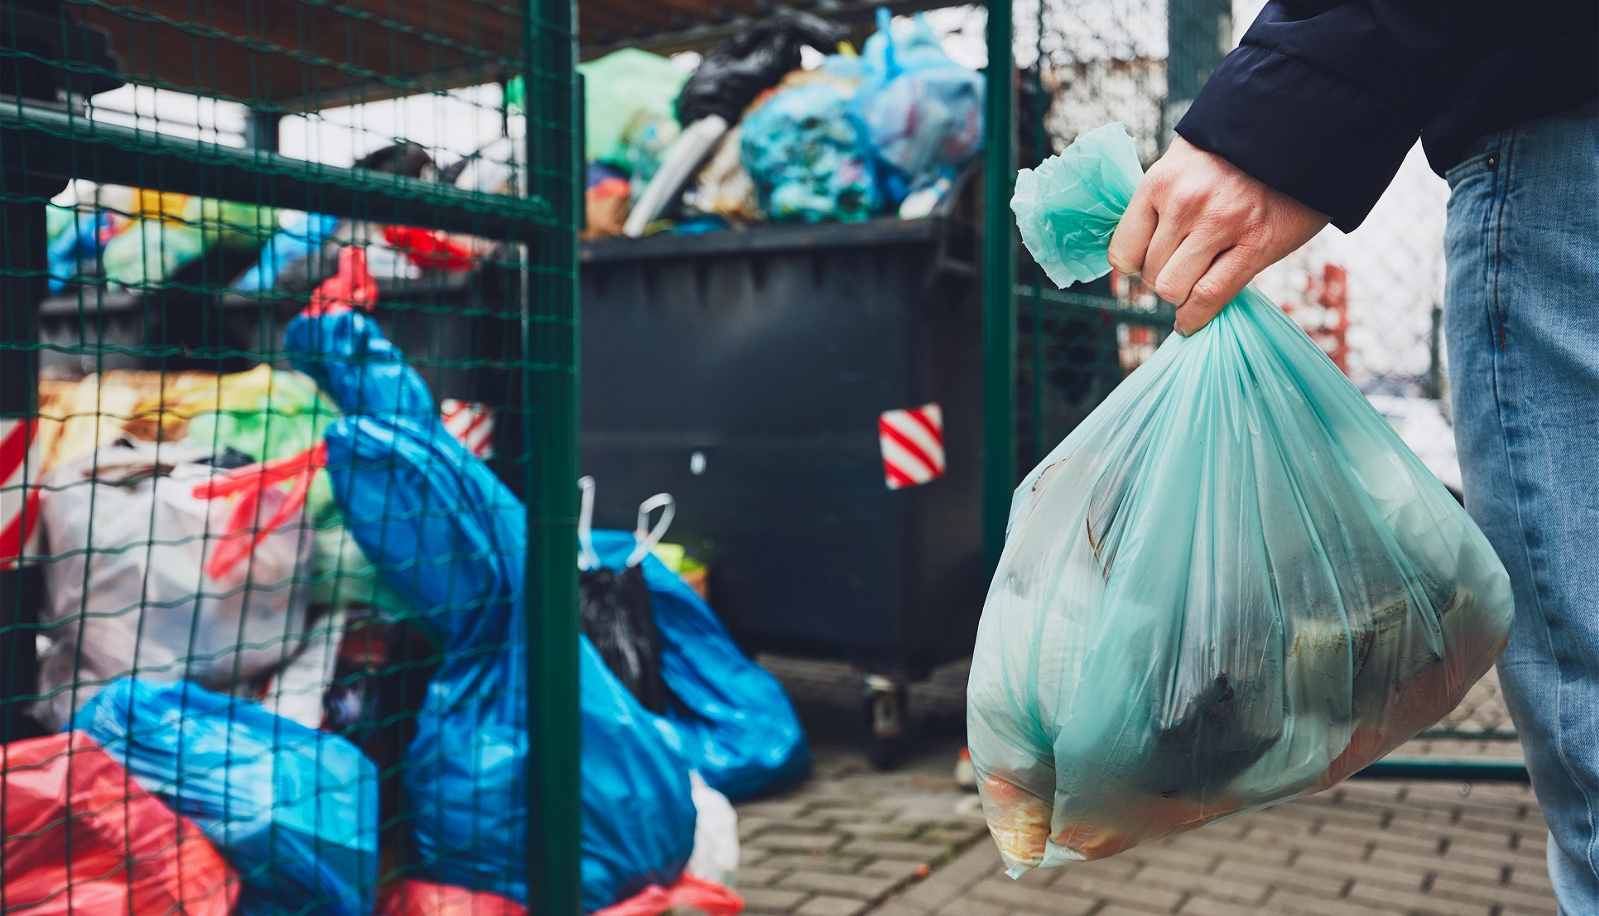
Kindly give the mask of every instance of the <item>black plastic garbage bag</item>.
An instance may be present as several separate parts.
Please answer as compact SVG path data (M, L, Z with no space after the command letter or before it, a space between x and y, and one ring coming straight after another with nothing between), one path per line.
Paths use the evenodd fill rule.
M729 125L738 124L745 108L764 90L776 85L785 74L800 67L802 47L808 45L829 54L848 34L843 26L807 13L784 12L767 19L749 30L722 43L708 53L685 85L677 101L678 121L686 126L710 115L721 115Z
M639 544L620 571L604 566L593 548L591 526L594 490L593 477L582 478L582 507L579 530L581 547L579 581L583 629L610 670L645 708L659 715L665 712L667 690L662 674L662 647L651 596L642 571L642 561L670 524L675 508L670 496L662 494L641 505L639 521ZM653 531L647 531L648 516L656 508L664 509L661 521Z

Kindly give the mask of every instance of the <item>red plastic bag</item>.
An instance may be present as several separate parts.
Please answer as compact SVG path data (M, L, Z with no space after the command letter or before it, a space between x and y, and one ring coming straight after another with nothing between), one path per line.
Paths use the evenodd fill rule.
M194 498L203 500L238 495L238 500L206 568L207 575L214 579L221 579L247 558L270 533L282 527L303 508L316 472L326 465L326 444L320 442L303 452L270 461L237 468L197 484L193 491ZM291 480L293 484L287 497L264 524L258 519L262 490Z
M179 912L191 916L228 916L240 891L235 873L196 826L172 812L161 800L144 792L122 767L81 731L0 745L0 766L5 803L0 809L0 854L7 911L24 911L30 916L163 916Z
M339 250L339 265L336 273L322 282L314 291L305 313L314 316L352 310L371 311L379 295L379 288L367 265L365 247L348 246Z
M377 916L525 916L527 909L514 901L489 892L473 891L460 887L408 879L388 894L379 905Z
M744 908L744 901L737 893L722 885L685 873L669 888L651 885L632 897L595 912L592 916L656 916L678 907L689 907L711 916L737 916Z
M406 255L408 259L419 267L453 272L471 270L476 266L477 259L469 249L442 232L423 228L403 226L387 226L384 231L385 241L392 247Z

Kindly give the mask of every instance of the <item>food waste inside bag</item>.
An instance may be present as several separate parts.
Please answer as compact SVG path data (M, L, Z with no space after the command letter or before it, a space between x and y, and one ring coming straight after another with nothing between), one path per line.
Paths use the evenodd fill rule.
M1102 857L1228 816L1328 788L1392 750L1449 712L1495 660L1506 641L1513 610L1507 574L1474 522L1352 384L1280 309L1251 287L1191 338L1173 335L1027 477L1016 490L1003 554L984 607L969 684L968 735L985 814L1010 872ZM1108 241L1142 175L1131 139L1118 123L1087 132L1062 154L1019 174L1012 205L1027 248L1059 286L1104 276Z

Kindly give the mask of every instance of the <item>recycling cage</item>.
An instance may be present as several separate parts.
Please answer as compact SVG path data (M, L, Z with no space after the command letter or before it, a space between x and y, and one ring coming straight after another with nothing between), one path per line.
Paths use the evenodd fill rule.
M1045 90L1046 37L1061 30L1047 19L1064 8L1043 4L1013 5L1012 0L987 0L986 188L982 237L983 355L983 514L985 571L991 576L1003 547L1013 487L1170 334L1176 310L1136 283L1117 275L1067 290L1056 290L1020 244L1009 203L1018 167L1031 167L1054 152L1047 125L1054 101ZM1493 751L1518 739L1492 674L1471 690L1456 710L1418 737L1417 754L1408 746L1356 774L1361 777L1477 781L1527 781L1525 762ZM1232 6L1226 0L1166 0L1167 55L1157 118L1164 141L1229 46ZM1033 35L1032 64L1019 70L1015 65L1018 32ZM1127 99L1121 97L1103 120L1121 120Z
M40 655L65 638L89 642L95 616L144 620L165 610L142 597L158 576L147 569L124 607L106 616L88 612L97 584L86 574L84 605L70 624L51 609L51 566L73 560L93 571L99 554L171 548L153 526L147 544L102 547L92 533L102 514L88 513L87 549L40 523L41 506L68 488L50 473L78 461L93 492L113 492L99 468L106 447L179 450L193 422L222 426L247 413L266 425L261 448L269 452L288 376L283 330L353 248L364 247L390 226L411 227L429 239L470 239L471 265L450 271L411 248L413 267L379 279L374 318L439 398L492 418L494 435L469 441L528 508L526 628L490 650L504 653L525 639L528 693L528 905L536 914L579 914L578 619L574 550L577 507L577 207L581 197L574 5L552 0L265 0L197 6L177 0L33 0L0 6L0 639L0 758L45 739L44 711L53 701L67 713L149 663L95 681L73 661L67 686L41 683ZM238 656L282 643L284 660L325 652L321 688L360 713L335 728L334 701L317 695L301 717L321 742L346 739L377 762L351 793L379 798L375 877L351 891L366 909L418 872L406 840L413 820L398 792L403 750L429 676L446 657L421 620L386 617L335 594L270 645L235 645ZM338 109L354 137L376 105L475 105L511 133L512 101L467 91L525 81L525 140L505 163L511 183L490 191L285 155L278 146L286 117L313 122ZM242 291L233 284L281 227L280 210L326 215L344 227L310 257L313 284ZM46 250L50 227L101 222L136 233L133 274L106 275L104 236L63 271ZM243 146L200 124L170 124L173 98L243 111ZM287 718L288 665L211 689L261 701ZM222 850L248 893L272 886L287 858L244 864ZM243 371L275 369L263 403L245 408L228 400ZM157 108L114 113L94 100L126 85ZM11 845L0 846L0 909L17 903L5 861ZM306 552L298 555L289 595L313 589ZM168 801L188 795L179 781L141 787ZM319 796L323 816L356 822L358 813ZM278 454L227 454L215 447L205 462L265 460ZM213 840L227 833L185 807ZM179 408L173 399L184 392L209 406ZM152 458L148 480L176 472ZM175 677L170 668L149 681L162 689ZM338 913L349 901L311 903ZM216 546L207 520L201 549ZM130 844L126 882L137 877ZM312 393L313 415L329 403Z
M867 674L864 710L872 725L872 754L881 765L890 763L906 733L906 683L970 652L983 595L979 512L981 493L980 318L976 282L978 169L971 168L928 218L841 224L771 226L748 231L584 242L582 256L582 467L597 483L595 525L631 529L640 501L663 489L678 499L671 537L708 566L711 602L746 650L845 659ZM942 422L943 474L924 483L893 488L880 423L883 412L922 408L936 403ZM909 459L918 478L930 469L919 459Z

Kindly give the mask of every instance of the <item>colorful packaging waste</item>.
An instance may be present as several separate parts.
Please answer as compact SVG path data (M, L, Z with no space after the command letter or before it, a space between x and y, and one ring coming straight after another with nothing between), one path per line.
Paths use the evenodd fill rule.
M377 775L373 764L346 740L276 717L251 701L218 695L189 682L165 683L125 678L110 682L74 718L72 727L83 730L132 775L140 788L162 798L173 810L194 822L237 870L244 884L237 912L243 916L314 914L321 916L370 916L377 883Z
M238 876L196 826L130 780L126 771L87 735L77 731L0 745L0 778L6 805L0 807L0 861L4 861L3 893L8 911L40 916L71 916L94 913L127 916L164 916L178 911L193 916L229 916L239 893Z
M262 533L251 561L213 577L208 567L209 555L225 542L213 534L224 530L228 509L225 503L196 498L192 490L216 473L212 452L182 443L153 444L123 439L53 471L43 481L39 512L50 560L43 564L48 601L41 616L49 646L40 658L40 699L33 713L47 728L58 729L107 680L132 673L156 680L188 679L225 691L279 666L294 650L305 628L305 590L297 579L311 558L312 537L301 517ZM261 496L269 516L285 497L272 489Z

